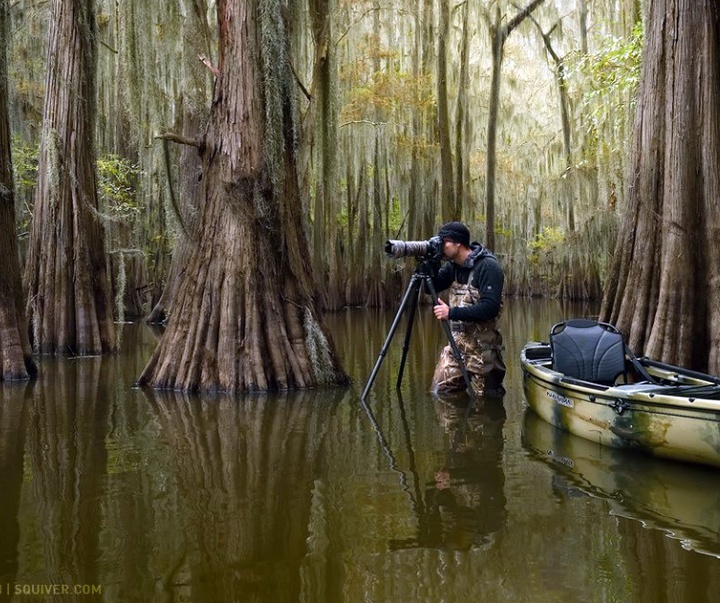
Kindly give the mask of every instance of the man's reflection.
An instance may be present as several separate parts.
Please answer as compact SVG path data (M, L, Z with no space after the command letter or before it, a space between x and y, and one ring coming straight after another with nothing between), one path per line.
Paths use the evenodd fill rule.
M447 433L449 447L445 454L445 463L435 472L434 479L427 484L420 515L417 538L391 542L391 548L429 547L456 550L466 550L492 542L492 535L504 525L505 515L504 475L502 465L503 443L503 428L506 416L502 402L496 398L478 399L469 408L467 398L456 400L437 397L434 402L438 418Z

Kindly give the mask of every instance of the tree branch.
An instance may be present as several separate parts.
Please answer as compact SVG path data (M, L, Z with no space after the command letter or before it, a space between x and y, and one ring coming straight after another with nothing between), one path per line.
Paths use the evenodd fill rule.
M511 20L507 23L503 29L503 39L507 38L511 32L535 10L539 6L546 0L533 0Z
M298 76L295 70L294 66L290 60L289 63L290 69L293 76L301 91L309 102L312 98L310 93L303 84L303 83Z
M179 144L182 144L200 149L202 148L200 141L190 138L185 137L181 135L171 132L167 132L160 134L156 135L155 138L158 139L175 142Z
M216 78L220 78L220 72L218 68L212 64L209 58L205 55L198 55L198 59L207 67Z

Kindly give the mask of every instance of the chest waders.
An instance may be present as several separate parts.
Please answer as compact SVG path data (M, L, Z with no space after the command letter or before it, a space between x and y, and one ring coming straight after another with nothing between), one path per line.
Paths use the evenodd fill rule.
M504 391L502 384L506 370L502 356L503 342L498 326L501 310L496 317L488 321L476 322L450 321L450 327L456 344L461 354L475 393L479 396L488 395L501 395ZM434 374L432 390L437 393L461 391L466 387L461 367L454 357L450 345L442 349ZM466 307L476 304L480 298L480 291L471 285L454 282L450 290L450 307Z

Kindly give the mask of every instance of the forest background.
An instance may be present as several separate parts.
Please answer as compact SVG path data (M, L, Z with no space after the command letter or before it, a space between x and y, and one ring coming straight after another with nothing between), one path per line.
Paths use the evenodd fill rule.
M383 251L385 239L425 240L435 233L440 223L454 218L467 222L475 238L489 245L506 267L507 294L599 298L625 199L624 184L643 40L640 0L546 0L509 32L505 29L529 2L423 0L413 4L398 1L310 0L287 3L285 17L291 28L291 61L297 84L301 186L314 272L325 309L394 304L415 262L386 260ZM196 148L187 144L208 120L214 77L207 65L213 63L217 32L214 2L199 0L161 2L100 0L95 4L98 36L97 141L99 196L117 320L140 316L163 317L161 296L171 277L171 257L196 215L200 165ZM35 195L46 69L45 62L50 3L22 0L10 4L9 87L19 249L24 263ZM500 82L497 112L492 110L493 68ZM488 212L489 190L494 194L492 212ZM496 148L487 133L496 128ZM500 43L501 62L492 56Z

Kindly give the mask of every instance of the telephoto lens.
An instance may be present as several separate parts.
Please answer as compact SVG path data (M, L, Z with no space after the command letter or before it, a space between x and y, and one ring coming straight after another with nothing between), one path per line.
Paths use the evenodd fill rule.
M393 258L396 259L404 257L425 257L429 254L430 246L428 241L415 241L389 240L385 244L385 252L389 258Z

